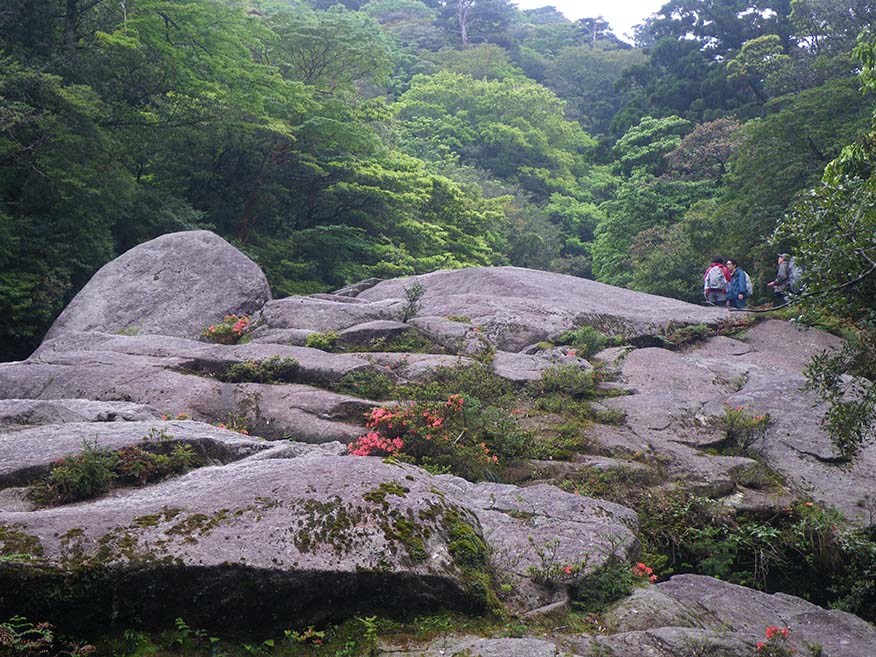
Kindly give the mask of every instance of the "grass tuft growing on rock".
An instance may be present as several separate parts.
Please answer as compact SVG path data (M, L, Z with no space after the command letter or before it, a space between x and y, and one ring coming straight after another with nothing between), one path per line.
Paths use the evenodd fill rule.
M164 441L150 445L150 451L134 444L115 451L84 441L81 453L54 462L48 474L31 486L28 497L38 504L46 506L64 504L97 497L120 485L144 485L177 474L181 474L203 463L203 459L196 454L191 445Z
M296 359L289 357L283 358L275 355L258 361L254 360L246 360L233 365L217 378L225 382L236 383L244 382L270 384L295 382L298 378L300 371L300 365Z

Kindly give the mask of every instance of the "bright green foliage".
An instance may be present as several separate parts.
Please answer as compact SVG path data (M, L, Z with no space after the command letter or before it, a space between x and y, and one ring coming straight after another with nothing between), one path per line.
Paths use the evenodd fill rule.
M610 338L591 326L583 326L581 328L565 332L558 337L554 342L561 345L570 345L577 351L576 355L581 358L589 358L609 344Z
M268 62L277 67L284 78L302 82L326 94L354 93L358 85L366 82L379 83L385 79L392 67L389 43L376 22L364 12L348 12L339 4L326 11L314 11L304 6L272 14L266 24L277 37L269 42L266 57Z
M730 80L741 80L748 86L759 101L764 102L767 98L763 87L770 77L778 73L781 69L790 65L791 57L784 53L782 41L778 35L770 34L752 39L744 44L736 57L728 60L727 65Z
M641 64L646 60L641 50L616 48L594 48L588 45L563 48L555 58L546 64L544 84L567 102L567 115L578 120L585 129L595 134L607 134L613 117L621 109L626 93L615 85L621 78L623 71L629 67Z
M575 177L586 172L586 153L595 143L580 127L564 118L562 102L546 89L534 83L511 80L485 81L449 72L440 72L431 76L417 76L412 80L410 90L400 98L394 109L401 122L407 147L418 154L453 152L464 161L491 171L497 177L518 183L537 198L545 198L552 192L580 193Z
M707 198L715 192L711 182L693 182L658 179L644 176L635 176L619 189L615 199L602 204L601 209L606 215L606 219L597 227L596 238L592 246L594 275L598 280L615 285L628 285L632 280L638 264L637 253L632 248L634 243L644 231L655 229L660 240L672 239L683 242L689 238L683 233L679 236L663 235L665 228L683 221L687 212L696 202ZM706 266L704 252L700 252L700 261L683 255L690 272ZM654 291L653 286L663 279L661 275L658 279L645 278L642 282L644 291ZM694 278L686 277L688 285L701 292L702 283ZM642 236L640 244L648 245L648 234ZM659 258L654 263L656 270L663 266ZM677 271L671 263L667 263L669 272ZM651 254L646 245L646 253L641 254L647 259Z
M339 337L334 331L327 331L323 333L313 333L308 335L306 339L306 346L317 349L330 352L334 351L337 349Z
M670 116L660 119L645 117L635 126L629 129L616 143L613 150L620 170L628 177L634 172L645 172L659 176L665 169L664 157L679 145L683 136L691 130L692 126L690 122L677 116Z

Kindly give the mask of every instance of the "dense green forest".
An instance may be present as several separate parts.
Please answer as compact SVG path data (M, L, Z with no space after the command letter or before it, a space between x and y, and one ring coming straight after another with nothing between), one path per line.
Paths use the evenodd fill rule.
M876 7L865 0L672 0L637 28L635 46L618 39L598 16L571 22L551 7L522 11L506 0L1 0L0 5L0 339L0 359L25 358L69 299L101 265L134 245L166 232L209 227L245 251L265 269L275 296L323 291L369 276L389 277L454 267L510 264L556 271L699 302L701 274L712 251L738 257L764 300L778 249L795 252L811 274L814 299L864 328L873 321L874 275L873 161L874 47L869 29ZM876 368L859 350L851 357L863 373ZM858 217L849 230L838 225L849 216Z

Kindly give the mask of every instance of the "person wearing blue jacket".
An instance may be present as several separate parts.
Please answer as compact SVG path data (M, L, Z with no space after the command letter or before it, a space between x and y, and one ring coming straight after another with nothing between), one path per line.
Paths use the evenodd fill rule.
M747 304L747 299L752 292L752 288L749 276L743 269L739 268L735 259L727 258L726 265L731 275L730 281L728 286L727 299L728 305L738 308L745 308Z

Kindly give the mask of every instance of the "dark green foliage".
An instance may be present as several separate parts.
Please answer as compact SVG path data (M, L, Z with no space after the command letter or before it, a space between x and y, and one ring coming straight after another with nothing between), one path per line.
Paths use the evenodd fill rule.
M141 485L162 479L174 474L181 474L202 463L204 459L195 453L191 445L164 441L151 445L148 450L138 446L129 446L117 451L101 448L93 443L84 442L82 452L55 462L47 475L32 485L29 495L37 503L45 505L63 504L98 497L117 485Z
M591 573L580 578L574 582L571 588L572 602L574 608L588 612L604 612L608 605L630 594L635 583L635 578L630 566L627 562L616 555L612 553L605 563Z
M84 657L95 652L94 646L81 642L73 642L57 637L54 627L48 623L33 624L24 617L20 616L14 616L4 622L0 623L0 654L21 657Z
M458 365L451 367L442 366L434 369L427 382L410 385L400 392L402 397L422 401L438 401L445 400L451 395L458 394L468 399L475 399L483 404L505 406L513 403L512 387L510 383L494 374L488 364L476 361L471 363Z
M560 345L571 345L576 351L576 355L581 358L588 358L601 350L614 341L596 329L591 326L583 326L581 328L565 332L553 341Z
M393 399L396 395L396 385L388 375L378 369L368 368L345 373L333 387L336 391L372 400L380 401Z
M296 382L300 368L298 361L291 357L282 358L278 356L272 356L259 361L249 360L234 364L225 371L219 378L227 382L246 382L271 384L276 383L289 383Z
M872 573L876 567L876 537L870 529L862 529L849 524L835 511L825 511L810 501L798 501L787 511L766 519L739 513L732 515L720 503L677 489L670 489L657 494L632 491L626 503L633 502L640 516L644 557L662 576L682 572L697 572L735 583L773 592L778 590L803 597L818 604L836 606L868 618L876 617L876 589L873 585Z

